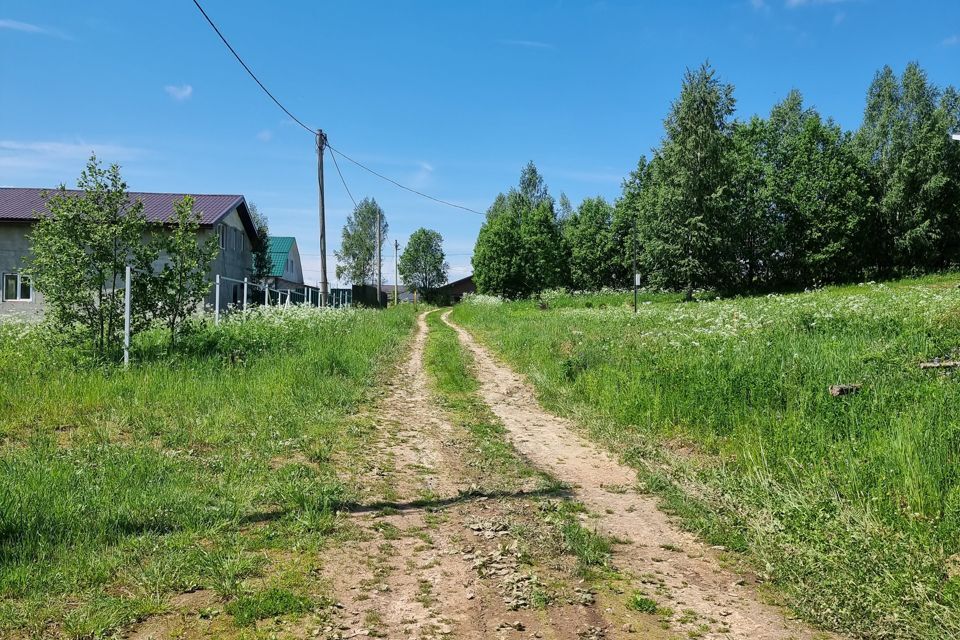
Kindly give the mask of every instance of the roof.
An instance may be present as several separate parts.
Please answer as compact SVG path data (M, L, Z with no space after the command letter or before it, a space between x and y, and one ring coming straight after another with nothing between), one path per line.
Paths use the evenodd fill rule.
M290 252L296 241L294 237L284 237L268 236L268 252L272 265L270 273L270 277L282 277L286 271L287 262Z
M388 293L392 295L394 288L394 283L381 283L381 291ZM401 284L397 284L397 293L404 293L408 292L408 287Z
M457 280L448 282L444 287L450 289L455 289L461 287L469 287L473 286L473 274L470 275Z
M145 217L149 222L160 223L168 222L173 215L175 202L183 199L184 195L191 195L195 200L195 210L201 214L200 222L201 226L212 226L236 207L243 223L250 237L256 237L256 231L249 214L243 195L127 192L131 203L139 199L143 204ZM0 191L0 221L21 220L28 221L35 220L38 213L45 212L47 199L58 193L56 189L2 187ZM78 196L83 191L67 189L67 196Z

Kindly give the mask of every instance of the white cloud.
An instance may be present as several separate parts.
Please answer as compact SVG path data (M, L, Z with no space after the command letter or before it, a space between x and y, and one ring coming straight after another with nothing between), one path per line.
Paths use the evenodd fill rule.
M0 29L6 29L18 31L26 33L51 36L61 38L66 38L65 34L57 30L29 23L6 19L0 19Z
M268 142L272 140L273 136L272 131L268 129L264 129L257 133L256 137L259 141L264 142Z
M955 34L948 37L943 40L941 44L944 46L955 46L960 44L960 35Z
M412 176L411 181L413 188L423 188L430 184L434 168L432 165L426 162L421 161L417 163L419 170Z
M557 48L553 44L540 41L530 40L511 40L502 40L501 43L507 45L533 49L553 49Z
M190 98L193 92L193 87L187 83L183 85L168 85L164 87L165 92L178 102L184 101Z

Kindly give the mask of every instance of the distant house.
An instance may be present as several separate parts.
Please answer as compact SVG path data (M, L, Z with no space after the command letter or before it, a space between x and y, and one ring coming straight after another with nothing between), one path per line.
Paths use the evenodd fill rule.
M300 254L295 237L283 237L269 236L268 241L268 251L272 266L270 274L268 279L271 287L278 289L295 289L304 287L304 280Z
M442 290L449 298L451 303L456 303L461 301L466 294L472 294L476 292L472 274L470 276L451 282L444 286Z
M398 302L413 302L414 298L414 294L404 285L398 285L396 287ZM394 284L381 284L381 290L386 297L388 301L392 303L394 294Z
M0 313L39 313L43 307L42 295L34 290L28 278L22 273L30 250L29 233L38 216L48 211L43 191L55 192L38 188L0 188L0 293ZM252 263L252 248L256 232L243 195L224 195L192 194L195 200L195 210L201 214L200 237L204 239L214 235L218 238L220 251L211 266L209 277L212 283L215 275L241 281L250 274ZM150 223L166 223L172 218L175 202L182 199L186 194L129 192L131 202L139 200L143 203L145 216ZM225 281L221 288L221 302L236 302L242 299L242 285ZM212 304L215 295L212 289L206 301ZM80 191L68 190L67 195L80 195Z

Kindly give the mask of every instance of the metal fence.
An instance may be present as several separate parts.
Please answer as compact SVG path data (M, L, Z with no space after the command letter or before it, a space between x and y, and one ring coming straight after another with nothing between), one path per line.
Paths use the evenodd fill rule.
M241 280L215 274L213 285L213 314L215 324L219 324L222 315L237 310L245 311L251 306L280 306L284 307L308 305L318 307L322 306L322 295L320 289L306 285L302 287L281 289L253 281L248 278ZM129 366L131 326L131 292L133 269L127 265L125 273L124 308L124 365ZM353 299L351 289L331 289L328 294L326 307L339 308L351 306Z

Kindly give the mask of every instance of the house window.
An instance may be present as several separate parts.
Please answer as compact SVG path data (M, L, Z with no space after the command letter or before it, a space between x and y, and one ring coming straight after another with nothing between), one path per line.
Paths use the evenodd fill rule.
M218 230L219 248L222 250L226 249L226 226L222 224L218 226Z
M3 282L2 297L3 301L29 301L33 299L31 282L29 277L18 273L6 273L2 275Z

